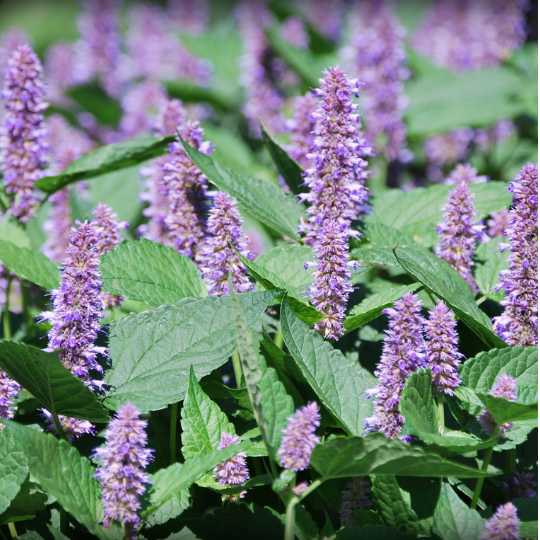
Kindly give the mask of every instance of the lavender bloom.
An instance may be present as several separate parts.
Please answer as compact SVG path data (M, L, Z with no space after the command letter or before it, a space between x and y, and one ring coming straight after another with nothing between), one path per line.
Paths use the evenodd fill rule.
M56 42L47 50L45 63L46 83L46 98L53 103L64 107L69 106L70 100L65 93L66 89L76 84L75 71L75 51L73 45L68 42Z
M62 430L67 438L68 442L72 442L74 439L86 434L95 435L96 433L95 426L86 420L77 419L61 415L59 415L59 422ZM43 418L47 421L48 425L47 430L56 433L56 427L54 423L53 416L47 409L40 409Z
M336 220L348 236L357 236L358 232L350 228L351 221L358 218L361 211L365 209L368 193L364 183L367 176L367 163L363 158L371 153L371 149L366 146L359 127L359 117L356 105L352 103L351 96L356 95L358 83L348 78L337 66L324 71L324 79L319 79L322 87L314 92L320 97L319 107L313 115L316 121L315 140L311 153L306 156L316 164L306 171L306 184L310 189L309 193L299 195L301 199L310 203L308 210L309 222L303 224L302 229L306 232L305 243L312 245L317 237L319 230L327 221Z
M15 410L14 403L22 387L15 381L9 378L6 372L5 372L0 369L0 418L8 419L13 418ZM2 423L1 430L5 427Z
M227 194L220 191L214 196L214 204L209 214L208 223L208 229L209 235L203 248L202 257L203 264L202 273L208 287L209 293L218 296L229 293L228 275L230 270L232 274L233 289L238 293L254 289L248 278L246 268L230 245L231 244L246 258L253 259L247 248L247 238L243 233L242 226L243 220L237 208L237 202Z
M299 6L306 18L320 33L331 40L336 41L339 39L342 29L342 21L345 5L344 0L301 0Z
M371 483L369 477L361 476L351 478L353 480L347 484L347 490L343 491L342 496L342 502L340 510L341 525L348 527L356 527L360 525L354 515L354 510L361 509L367 509L371 508L372 504L369 497L371 490Z
M247 239L247 243L249 246L249 251L254 260L256 258L265 251L265 239L259 231L255 229L248 229L244 232Z
M452 311L448 309L443 301L439 301L436 306L429 314L429 319L424 324L426 337L427 355L427 366L431 369L434 392L453 395L456 388L462 384L458 371L460 360L463 356L457 349L458 337L456 326L457 322Z
M449 185L457 185L462 183L469 184L474 184L483 183L487 182L488 178L487 176L478 176L475 168L466 163L467 164L458 164L447 179L445 183Z
M394 302L394 307L382 310L389 318L389 328L386 332L381 360L375 373L379 380L379 384L371 394L375 396L375 412L373 417L366 419L367 431L379 431L389 438L398 438L404 422L404 417L400 414L399 403L406 380L411 374L419 368L425 366L425 345L422 332L424 321L420 313L422 305L416 294L406 293L401 299Z
M209 20L209 6L207 0L170 0L168 4L168 13L171 19L171 23L176 30L183 33L194 34L199 34L207 29Z
M538 495L536 490L537 484L533 473L523 473L517 472L514 476L509 478L507 483L502 483L502 487L507 491L507 500L512 501L518 499L525 499L535 497Z
M517 400L516 385L516 380L508 375L504 374L499 376L492 389L488 394L499 398L504 398L513 402ZM497 427L497 423L487 409L484 409L482 413L479 415L478 420L483 428L490 436L495 434ZM499 434L503 434L512 428L513 424L512 422L499 426Z
M241 452L233 457L217 466L214 470L214 478L218 481L218 485L222 487L235 487L243 485L250 477L246 462L246 452ZM240 443L240 439L237 435L232 435L226 432L222 432L221 439L217 449L222 450L227 447ZM237 502L244 497L247 491L243 491L237 495L233 495L225 496L225 499L231 502Z
M2 97L5 101L5 112L0 142L1 154L0 158L7 194L15 194L10 213L25 223L32 217L37 201L37 196L34 187L34 182L43 176L43 168L46 162L45 157L47 151L46 136L43 120L43 112L48 106L43 100L44 92L42 80L42 69L39 59L29 46L23 45L11 54Z
M361 94L361 103L365 111L367 136L369 143L377 148L378 153L383 150L389 159L396 159L406 144L406 128L402 116L402 111L406 104L403 81L408 77L409 73L405 66L405 49L403 39L406 32L400 25L393 12L394 5L387 1L356 2L350 15L353 30L350 45L343 50L343 55L350 64L350 72L364 83ZM376 143L384 136L384 143Z
M295 494L295 495L299 496L307 490L309 486L307 482L301 482L291 489Z
M520 531L520 527L521 523L518 516L516 507L511 503L506 503L498 508L494 515L486 521L484 531L480 532L479 540L521 540L522 538Z
M0 35L0 78L3 80L7 71L9 60L13 52L17 50L19 46L30 44L30 38L24 29L17 27L10 27Z
M313 274L315 280L310 290L311 302L324 316L322 320L316 323L315 328L324 338L337 340L344 333L343 322L347 302L349 295L354 289L349 282L351 274L349 269L347 235L336 221L328 221L318 233L314 246L314 251L317 259L317 263L309 263L308 266L316 264L317 269Z
M474 291L478 290L471 271L474 262L475 240L484 241L483 225L475 223L476 213L474 207L474 194L471 194L466 184L462 182L455 190L450 191L447 204L443 208L444 215L443 222L438 225L437 232L441 235L435 250L436 255L447 262L456 269Z
M60 357L65 367L92 389L96 385L91 376L91 371L103 372L97 360L97 354L104 354L105 349L94 345L100 326L99 319L101 315L99 258L97 253L98 237L94 225L87 222L82 223L77 221L72 231L66 258L63 262L60 288L52 290L53 305L54 311L41 313L42 320L49 320L53 328L48 332L49 342L47 351L59 350Z
M112 96L118 96L121 89L121 80L119 73L121 38L120 34L121 24L119 14L121 0L83 0L83 6L85 10L78 18L77 23L81 37L75 46L76 56L75 69L75 79L79 82L85 82L97 76L107 93Z
M287 427L282 431L283 435L278 453L283 466L296 472L309 468L311 454L314 448L320 441L320 437L316 436L315 432L320 423L320 418L319 409L317 403L312 402L296 410L294 415L289 417Z
M504 235L510 224L511 213L509 209L505 209L500 212L491 214L487 222L488 229L487 233L490 238L494 238L499 237Z
M313 162L308 160L307 156L314 144L315 140L314 132L316 125L313 114L317 107L317 98L309 92L304 95L296 97L293 106L293 117L286 122L286 127L290 132L290 144L288 150L292 158L298 161L305 169L313 166Z
M297 16L288 16L282 24L280 30L281 36L285 41L298 48L303 49L307 49L309 44L309 37L304 26L304 24L301 18Z
M152 457L153 450L146 448L147 438L145 431L148 422L139 418L140 412L130 403L126 403L117 412L115 418L111 420L105 435L106 439L105 447L96 448L94 457L100 458L101 464L95 476L99 479L102 489L102 499L106 518L124 523L126 539L132 540L136 538L136 529L141 520L137 514L141 506L138 497L143 494L146 488L143 484L150 484L149 475L144 472Z
M272 83L272 79L266 64L269 48L265 33L265 29L270 25L271 17L264 0L243 0L236 8L239 32L243 42L244 55L241 60L241 73L240 84L245 88L245 103L243 111L248 121L252 135L260 137L259 117L270 133L276 133L282 130L283 124L281 113L283 105L283 99Z
M508 259L509 269L500 272L500 283L496 289L505 289L506 296L500 304L505 308L502 315L494 319L494 332L500 336L511 346L520 345L529 346L538 344L538 290L537 286L538 278L538 165L530 163L525 165L509 188L514 195L512 209L510 213L509 225L505 232L509 242L501 245L501 249L511 248Z
M180 141L176 141L170 145L170 155L163 166L164 173L163 180L168 199L169 207L165 222L173 247L180 253L200 262L202 246L206 230L207 206L207 178L192 162L186 153ZM201 152L208 155L212 153L212 142L203 140L204 132L198 121L186 121L179 128L180 135L189 145Z
M486 151L490 146L506 140L511 137L517 132L513 122L507 119L502 119L495 122L491 129L476 129L474 141L482 151Z

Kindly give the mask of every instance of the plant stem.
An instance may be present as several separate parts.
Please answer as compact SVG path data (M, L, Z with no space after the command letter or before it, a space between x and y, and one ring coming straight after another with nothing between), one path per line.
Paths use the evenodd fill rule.
M62 534L69 538L70 537L69 532L70 534L68 515L64 508L60 508L60 530Z
M301 501L306 497L313 491L319 487L322 483L321 479L316 479L318 480L313 481L309 487L301 494L298 500Z
M283 348L283 342L284 340L282 332L278 331L279 332L276 332L274 340L275 345L281 349Z
M506 451L506 473L507 479L514 476L515 474L516 457L516 453L515 448L513 448Z
M242 378L242 372L239 354L237 349L236 349L233 354L232 359L236 382L237 384L237 388L241 388Z
M477 479L476 485L471 503L470 508L475 510L478 503L485 478L482 477ZM481 471L485 473L488 469L494 449L494 445L485 450L484 460Z
M287 505L286 512L285 535L284 540L294 540L295 536L295 506L298 501L298 497L292 497L289 501Z
M5 295L6 293L6 298L4 307L3 320L3 331L5 340L10 340L12 336L11 331L10 317L9 306L9 301L11 285L13 277L10 275L8 275L6 290Z
M8 524L8 528L13 539L14 538L18 538L18 534L14 523L12 522Z
M170 464L174 464L176 461L176 439L177 425L178 407L178 403L172 404L171 414L170 437Z
M444 396L442 393L438 393L437 396L438 409L439 417L440 429L439 429L441 436L444 432L445 425L444 420Z
M480 298L476 300L476 304L478 305L480 305L488 298L485 296L481 296Z

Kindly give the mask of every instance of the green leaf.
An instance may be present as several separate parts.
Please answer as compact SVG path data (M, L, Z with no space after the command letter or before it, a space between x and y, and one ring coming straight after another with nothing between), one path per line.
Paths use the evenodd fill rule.
M141 513L141 517L145 520L149 519L156 514L160 508L182 491L192 484L205 474L213 469L219 464L229 459L240 452L247 451L252 445L251 440L246 440L237 445L230 446L220 451L214 451L206 455L188 460L182 464L176 463L165 469L160 470L153 477L153 486L150 492L150 506Z
M413 540L417 538L417 535L414 535L400 531L393 527L387 527L383 525L373 524L368 524L358 528L345 528L340 530L334 540L357 540L361 539L378 540Z
M501 253L499 245L503 240L503 238L493 238L487 243L481 244L476 248L475 256L481 261L473 267L474 271L474 277L481 293L487 297L494 300L499 301L505 296L502 291L496 292L492 290L499 282L499 276L500 272L508 268L508 252Z
M57 353L47 353L41 350L22 343L3 340L0 344L0 365L4 371L37 399L49 411L75 418L83 419L95 422L108 422L109 418L107 412L99 403L94 395L82 381L65 368L59 358Z
M187 297L196 297L206 296L206 288L194 263L188 257L181 255L174 249L142 238L139 242L123 242L101 257L100 267L103 281L103 289L111 293L121 295L130 299L144 302L148 304L157 306L169 303L173 303Z
M21 248L31 248L31 243L30 238L26 232L16 220L7 214L5 214L0 222L0 240L10 242Z
M365 391L373 386L372 381L360 374L343 355L339 350L333 348L331 344L324 340L318 332L312 330L293 313L287 297L282 304L281 317L282 330L285 342L298 367L323 404L344 427L348 433L355 435L363 433L365 426L365 419L371 415L372 404L366 397Z
M354 307L344 321L344 327L347 333L359 327L364 325L380 316L383 309L392 306L393 302L399 299L408 292L415 292L423 286L419 283L392 288L382 293L371 295L359 304Z
M491 348L501 348L506 347L505 342L491 330L492 324L488 316L478 308L471 290L465 281L447 262L442 260L424 248L418 247L398 248L394 251L400 264L410 275L423 284L436 295L444 300L460 319Z
M310 327L311 327L321 320L324 316L322 313L315 309L311 306L304 303L298 300L294 297L287 297L288 304L291 309L298 318Z
M237 346L230 314L230 294L219 297L207 297L199 300L185 299L176 304L163 306L154 310L127 316L120 320L110 331L109 346L113 369L106 374L106 381L113 387L104 404L114 410L128 400L143 411L157 410L184 399L188 386L189 369L192 364L198 379L225 363ZM277 296L276 292L267 291L258 293L244 293L239 295L239 300L246 313L249 326L254 325L267 306Z
M174 135L161 138L149 137L120 142L101 147L83 156L69 165L61 174L42 178L35 183L36 188L50 194L54 193L72 183L82 180L89 179L108 173L136 165L165 153L170 143L174 141Z
M523 538L530 540L538 540L538 521L532 522L525 522L521 524L520 529L520 533Z
M99 123L112 126L116 126L120 120L123 112L122 107L116 102L111 99L97 82L95 81L67 89L66 92L70 97L84 109L96 117Z
M525 499L517 499L512 502L517 509L519 519L524 522L531 521L538 521L538 496Z
M433 517L441 492L441 481L437 478L424 478L399 476L396 479L399 486L403 493L404 497L406 496L411 508L415 513L419 520L424 520Z
M40 252L33 251L25 247L20 247L8 241L0 240L0 261L19 278L27 280L45 289L54 289L59 286L60 278L60 274L57 268L57 263L49 259Z
M364 227L364 235L367 240L378 246L390 246L394 247L398 244L402 246L407 245L413 245L416 243L413 237L383 223L367 223Z
M302 174L304 171L300 165L283 150L268 132L262 122L260 122L263 140L279 173L283 178L291 190L296 195L307 191Z
M444 459L436 455L428 454L420 447L414 447L393 439L388 439L381 434L372 434L367 437L339 437L316 446L311 457L311 463L315 470L325 479L369 475L374 474L431 477L477 478L497 475L499 473L489 473Z
M42 433L14 422L2 419L1 421L16 439L20 445L27 460L30 473L46 492L57 500L60 505L93 534L103 540L110 540L110 534L99 525L103 519L103 508L100 497L101 491L97 480L93 477L95 470L88 459L80 456L77 450L65 441L56 439L53 435Z
M446 204L449 191L456 187L442 184L424 188L416 188L408 191L396 190L389 190L373 198L373 212L364 218L367 226L377 223L381 223L397 230L402 234L411 236L416 241L428 247L435 245L439 239L436 230L437 224L441 222L443 217L442 207ZM508 192L506 183L491 181L486 183L468 185L470 191L475 194L474 205L479 220L494 212L498 212L510 206L512 198L512 194ZM400 212L396 212L395 208L400 208Z
M11 522L20 521L23 519L32 519L36 513L45 509L45 505L48 499L47 495L37 490L35 484L26 479L19 491L5 512L1 513L0 518L0 524L5 524Z
M0 429L0 513L2 513L9 507L11 502L17 495L28 473L28 467L23 452L18 443L10 432L5 429Z
M356 259L387 266L398 267L400 266L393 252L395 245L391 246L362 247L354 249L351 253L352 257Z
M467 505L462 501L449 484L444 483L438 504L434 515L433 524L433 531L443 540L477 540L481 531L484 529L484 521L477 511L469 509Z
M397 528L398 530L412 534L418 534L418 519L416 515L405 501L395 476L391 475L376 475L373 480L372 492L374 503L385 525Z
M538 418L538 403L526 404L511 402L506 399L492 396L487 394L477 393L478 398L483 402L487 409L496 421L499 426L509 422L516 422L520 421L533 420Z
M177 517L183 513L191 504L189 486L184 486L162 505L158 507L152 515L146 521L147 527L151 527L165 523L169 520ZM164 475L166 479L168 469L160 469L151 479L153 485L158 485L164 483Z
M187 153L193 162L208 178L214 184L220 189L228 193L238 201L240 207L280 234L295 239L299 239L298 230L300 219L303 214L303 206L299 204L296 198L285 193L280 186L257 179L249 178L239 174L215 162L208 156L199 152L181 140Z

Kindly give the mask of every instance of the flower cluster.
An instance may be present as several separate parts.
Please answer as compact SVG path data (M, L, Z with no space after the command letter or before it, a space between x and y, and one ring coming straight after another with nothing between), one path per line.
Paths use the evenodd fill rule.
M486 176L478 176L477 171L474 167L467 163L465 164L458 164L446 180L445 183L449 185L458 185L462 183L469 184L485 183L488 179Z
M14 403L22 387L15 381L9 378L9 375L0 369L0 418L8 419L13 417L14 413ZM4 427L2 424L0 429Z
M308 160L307 156L313 146L314 142L315 119L313 113L317 106L317 98L309 92L304 95L295 98L293 106L293 118L287 121L286 126L290 133L290 144L288 150L291 157L299 162L302 167L307 168L313 166L312 162Z
M359 476L353 478L347 485L347 489L342 492L342 503L340 509L340 516L342 525L349 527L355 527L360 525L354 515L354 510L361 509L367 509L371 508L372 504L369 498L371 490L371 483L369 477Z
M309 467L311 454L315 446L320 442L320 438L314 434L320 423L320 418L319 409L317 403L312 402L307 405L297 410L294 415L289 417L287 427L282 431L282 435L281 445L278 452L281 462L285 468L295 471L302 471Z
M285 41L298 48L307 50L309 42L309 38L302 19L297 16L293 15L286 18L282 24L280 30L281 36Z
M102 499L106 518L124 523L126 540L132 540L136 538L136 529L140 519L137 513L141 506L138 498L146 489L144 484L150 484L149 475L144 472L151 459L153 451L145 447L147 443L147 436L145 432L147 422L139 418L140 413L131 403L126 403L117 412L115 418L111 420L105 435L106 439L106 446L95 449L95 457L99 459L101 464L95 476L99 479L102 489Z
M367 430L382 432L387 438L398 438L405 420L399 409L399 403L406 380L411 374L419 368L425 366L425 345L422 332L424 321L420 313L422 305L416 294L406 293L401 299L394 302L394 307L382 310L389 317L389 328L386 332L381 360L377 367L375 374L379 381L379 385L371 393L375 398L375 410L374 415L366 420Z
M218 296L230 293L228 279L230 270L234 290L238 293L252 290L253 286L248 277L246 269L236 253L235 249L246 258L251 259L251 255L247 248L248 239L243 233L242 226L243 220L237 208L237 201L224 192L217 192L214 197L214 202L208 218L208 234L202 252L202 273L208 287L209 293Z
M323 35L334 42L339 39L342 29L342 21L344 13L345 3L341 0L299 0L299 6L306 19Z
M488 229L487 233L490 238L494 238L499 237L504 235L509 226L511 214L510 210L504 209L500 212L491 214L487 222Z
M168 4L168 10L171 22L174 28L183 33L195 34L199 34L207 28L209 20L209 6L207 0L170 0Z
M400 25L392 10L392 6L388 0L372 2L355 2L350 17L353 30L350 44L343 51L343 55L351 66L350 71L363 83L361 101L366 117L366 127L367 137L371 145L384 152L389 159L396 159L406 143L406 128L402 116L402 111L406 103L403 93L404 87L403 82L408 76L408 71L405 67L405 49L403 39L406 32ZM382 135L385 141L381 149L377 142Z
M243 485L250 477L246 462L246 452L241 452L217 466L214 470L214 476L217 481L219 486L226 487L235 487ZM224 432L221 435L221 440L217 449L222 450L227 447L240 443L240 437ZM225 496L231 502L237 502L244 497L247 491L243 491L236 495Z
M506 483L502 483L502 487L507 491L507 500L512 501L518 499L525 499L535 497L537 496L537 484L533 473L523 473L517 472L514 476L510 477Z
M486 521L484 530L480 533L479 540L521 540L520 527L521 523L518 516L516 507L511 502L504 505L500 506L492 517Z
M458 335L456 329L457 322L452 311L448 309L443 301L439 301L435 307L429 314L429 319L424 322L427 352L427 366L431 369L433 385L435 392L453 395L456 388L462 384L458 372L458 368L462 354L457 351Z
M46 98L53 103L67 108L70 104L70 99L66 94L66 90L71 86L76 85L75 72L75 50L73 44L68 42L56 42L47 51L45 61L46 85Z
M440 235L438 244L435 250L436 255L447 262L456 269L475 292L477 287L472 274L473 258L476 240L482 241L486 240L482 224L474 224L476 216L474 205L474 194L471 194L465 182L461 182L458 187L449 193L447 204L443 207L444 221L438 225L437 231Z
M68 441L68 442L72 442L74 439L86 434L96 435L95 426L88 421L69 417L60 414L58 418L60 426ZM42 416L48 424L47 430L50 431L56 432L56 427L54 423L53 415L45 408L41 409Z
M501 316L494 318L494 331L510 345L521 345L526 346L538 344L538 213L538 165L530 163L524 166L510 187L510 191L514 194L508 227L505 232L508 242L500 245L502 249L510 248L510 254L508 258L509 269L500 272L500 283L497 289L504 288L506 295L501 304L505 309Z
M44 125L43 114L48 105L43 101L44 91L42 80L42 68L39 59L29 46L22 45L10 56L2 97L5 101L5 111L0 142L3 179L7 193L15 195L10 212L22 222L26 224L32 216L37 202L37 197L34 187L35 181L42 177L47 154L46 132Z
M516 401L517 397L516 388L516 380L508 375L504 374L499 376L492 389L488 394L499 398L504 398L510 401ZM485 431L490 435L494 435L497 429L497 423L487 409L484 409L477 419ZM499 426L499 433L503 434L513 427L513 423L507 423Z

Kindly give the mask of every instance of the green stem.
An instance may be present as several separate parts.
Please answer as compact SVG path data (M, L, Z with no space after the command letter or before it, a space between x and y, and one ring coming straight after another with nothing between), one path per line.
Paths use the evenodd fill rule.
M6 290L5 295L6 293L6 298L4 307L3 320L3 331L5 340L10 340L12 336L11 331L10 317L9 306L9 301L11 285L13 277L14 276L8 275Z
M13 539L14 538L18 538L18 534L14 523L12 522L8 524L8 528Z
M295 536L295 506L298 501L298 497L292 497L287 504L286 513L285 533L284 540L294 540Z
M166 445L160 423L157 411L151 411L150 414L151 423L156 436L157 444L159 451L165 462L166 460Z
M483 485L485 479L486 478L482 477L477 479L476 485L470 507L472 510L476 509ZM493 453L494 449L494 445L485 450L484 460L481 471L485 473L488 469Z
M481 296L480 298L476 300L476 304L478 305L480 305L488 298L485 296Z
M442 393L438 393L437 396L439 419L440 429L439 429L441 436L444 432L445 425L444 420L444 397Z
M242 372L239 353L238 354L238 350L235 350L232 357L234 371L237 385L237 388L241 388L242 380Z
M68 515L65 509L61 507L60 512L60 530L62 534L69 538L70 536L70 531Z
M506 474L507 478L513 477L515 474L516 457L516 453L515 448L506 451Z
M282 332L278 332L280 331L276 332L274 340L275 345L281 349L283 348L283 344L284 340Z
M178 406L178 402L172 405L171 415L170 438L170 464L174 464L176 461L176 440L177 426Z

